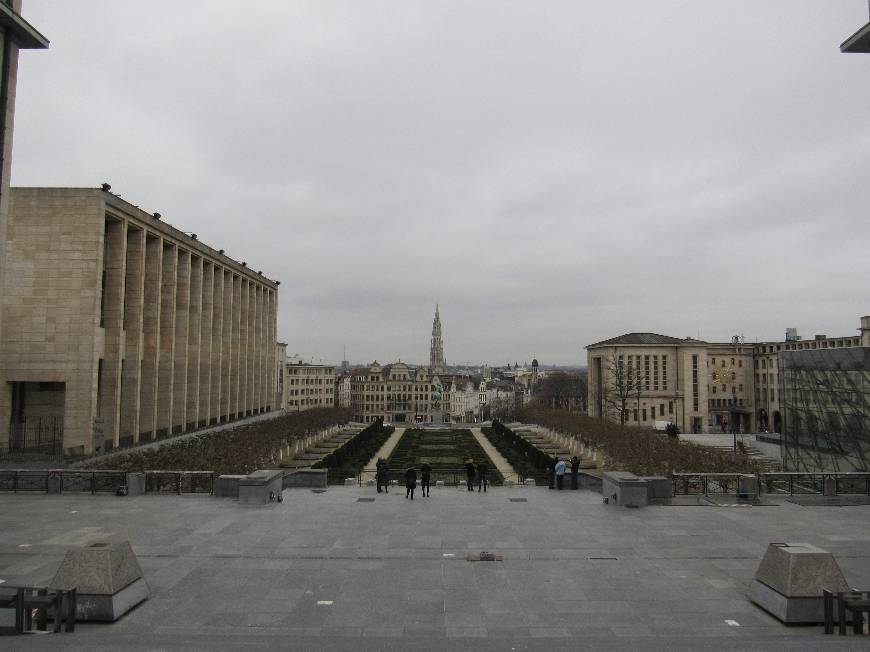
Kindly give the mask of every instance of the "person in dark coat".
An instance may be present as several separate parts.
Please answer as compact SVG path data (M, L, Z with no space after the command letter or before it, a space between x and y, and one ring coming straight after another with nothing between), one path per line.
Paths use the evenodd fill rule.
M575 454L571 459L571 490L578 490L578 475L580 464L580 460Z
M430 492L430 487L431 467L425 460L421 466L420 475L421 473L421 487L423 497L428 497Z
M486 492L487 486L487 479L488 465L485 460L481 460L477 467L478 492L480 492L482 487L483 492Z
M555 488L555 470L558 459L554 457L550 459L549 468L549 489L554 490Z
M387 463L385 459L379 458L376 467L376 480L378 493L381 493L381 487L383 486L384 492L388 493L389 477L389 471Z
M473 487L475 474L475 466L473 460L467 459L465 464L467 479L467 491L473 492L474 491Z
M414 498L414 493L416 486L417 475L416 471L413 467L409 467L405 472L406 488L406 500L409 496L412 501Z

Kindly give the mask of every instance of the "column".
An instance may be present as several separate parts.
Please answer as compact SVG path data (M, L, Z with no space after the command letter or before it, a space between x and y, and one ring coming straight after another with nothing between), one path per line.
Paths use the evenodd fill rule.
M241 305L240 309L239 362L239 395L238 412L242 415L247 416L248 381L248 352L249 330L250 290L250 281L243 277L240 280L240 289Z
M106 218L104 238L104 260L103 264L104 286L101 324L104 328L104 348L101 385L100 415L103 419L106 440L117 446L119 441L122 368L123 352L122 326L123 318L124 273L126 249L126 222Z
M201 298L199 388L199 400L197 420L199 427L205 427L210 423L211 388L212 349L214 281L214 275L215 269L212 263L204 261Z
M163 241L162 254L160 312L158 381L155 432L157 438L166 436L171 433L173 400L173 378L175 335L175 305L178 262L178 253L174 244Z
M139 439L140 386L142 366L144 290L145 274L145 230L128 227L126 242L126 265L124 319L124 335L125 339L121 405L121 424L120 435L131 443L137 443Z
M146 237L144 279L143 334L140 392L139 427L140 439L151 440L155 435L157 400L157 373L160 352L161 276L163 245L159 237L148 234Z
M219 416L221 423L231 419L230 410L231 393L230 388L232 351L233 273L229 270L224 270L223 277L223 306L221 319L223 324L222 329L221 362L220 403Z
M240 350L241 303L241 279L240 275L234 275L232 282L233 307L231 319L232 330L231 349L229 419L237 419L239 411Z
M187 382L187 367L188 361L187 352L189 331L190 281L191 255L189 251L179 249L175 304L175 347L173 381L172 433L184 432L186 428Z
M199 426L200 374L201 339L201 326L203 271L203 262L202 257L191 255L190 290L187 366L187 407L185 421L187 430L196 430Z
M223 323L224 308L223 304L224 272L223 268L215 265L213 273L213 295L212 299L211 352L210 370L211 384L208 421L210 425L220 422L223 413L221 401L222 381L222 357Z

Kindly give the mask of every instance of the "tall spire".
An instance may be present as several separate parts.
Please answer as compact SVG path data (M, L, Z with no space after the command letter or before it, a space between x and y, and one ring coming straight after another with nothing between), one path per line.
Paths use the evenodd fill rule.
M436 302L436 308L433 323L432 334L430 346L430 369L433 373L440 374L445 372L445 365L443 350L442 334L439 310L439 306Z

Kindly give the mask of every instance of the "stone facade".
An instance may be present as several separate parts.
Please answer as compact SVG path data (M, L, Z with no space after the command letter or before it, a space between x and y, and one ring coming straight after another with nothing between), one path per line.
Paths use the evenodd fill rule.
M5 270L5 246L9 209L9 192L10 188L14 119L19 49L44 49L48 47L48 40L20 17L22 0L12 0L0 4L0 12L2 19L0 26L0 81L3 85L0 95L0 162L0 311L2 311ZM0 319L0 337L2 337L2 319ZM0 357L0 369L4 365Z
M369 368L356 370L351 377L351 407L354 413L353 420L368 423L381 419L387 422L433 422L436 408L434 398L435 387L441 385L440 378L425 367L412 367L400 361L390 365L382 366L376 360ZM444 406L440 403L437 409L443 415ZM449 420L449 409L446 416Z
M829 338L820 335L811 340L802 340L794 336L781 342L744 343L738 337L729 343L710 343L688 338L680 339L652 333L631 333L586 347L589 373L588 392L589 415L619 422L624 408L625 424L652 427L657 423L668 422L676 424L682 432L741 432L782 431L783 388L780 376L781 354L790 351L807 351L849 348L870 345L870 318L862 318L861 336Z
M277 283L198 241L107 191L98 189L16 188L12 190L6 251L7 263L3 302L2 370L0 380L0 423L16 425L43 414L62 417L63 445L68 454L89 454L99 449L130 445L275 409Z
M284 408L287 413L298 412L314 408L332 407L336 406L335 393L335 367L331 365L323 365L304 363L296 359L288 362L285 366L285 399Z

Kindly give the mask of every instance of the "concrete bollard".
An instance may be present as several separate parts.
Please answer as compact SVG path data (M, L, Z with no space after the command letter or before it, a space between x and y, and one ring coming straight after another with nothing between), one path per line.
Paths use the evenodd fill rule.
M357 482L356 478L355 478L350 477L345 479L345 486L354 486L358 483Z

